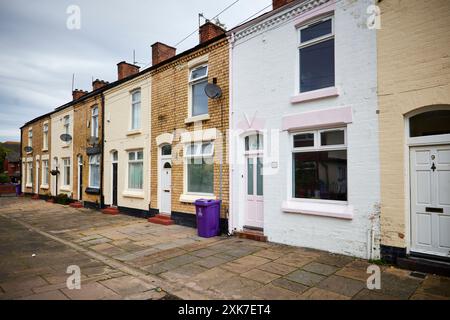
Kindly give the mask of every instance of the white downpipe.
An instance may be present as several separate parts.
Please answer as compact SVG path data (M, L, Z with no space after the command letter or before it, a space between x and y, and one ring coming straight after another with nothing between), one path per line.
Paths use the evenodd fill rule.
M233 157L234 151L233 142L230 138L232 133L228 132L229 137L228 141L229 145L228 159L229 167L229 201L228 224L228 233L231 234L233 233L234 225L233 202L233 182L234 164ZM233 32L229 37L229 130L233 130L233 81L232 83L233 75L233 49L235 38Z

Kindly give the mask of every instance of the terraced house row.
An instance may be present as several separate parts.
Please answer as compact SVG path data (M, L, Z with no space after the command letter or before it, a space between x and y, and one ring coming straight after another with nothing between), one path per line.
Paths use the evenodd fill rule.
M195 199L221 199L221 230L280 243L307 247L372 259L382 258L401 264L417 265L424 258L435 261L450 258L450 67L450 28L447 22L450 15L450 4L447 0L409 1L273 0L273 10L227 31L209 21L199 28L199 45L177 55L175 48L159 42L152 45L152 66L144 70L125 62L118 63L118 79L110 83L96 79L90 92L75 90L72 101L22 126L22 192L43 198L63 193L82 206L145 217L164 216L176 223L195 227Z

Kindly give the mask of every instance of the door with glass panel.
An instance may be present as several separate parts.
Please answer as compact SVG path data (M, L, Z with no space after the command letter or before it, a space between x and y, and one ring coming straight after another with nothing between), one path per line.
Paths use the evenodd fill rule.
M171 182L172 184L171 174L172 164L171 160L172 154L172 145L164 145L161 147L161 151L160 178L160 213L168 215L171 215L171 204L172 198L171 194L172 188Z
M245 227L262 228L264 227L264 201L263 178L263 137L259 134L246 137L245 142L246 174L245 173L246 181L246 204L245 223Z
M112 206L117 207L118 205L118 153L116 150L112 155Z

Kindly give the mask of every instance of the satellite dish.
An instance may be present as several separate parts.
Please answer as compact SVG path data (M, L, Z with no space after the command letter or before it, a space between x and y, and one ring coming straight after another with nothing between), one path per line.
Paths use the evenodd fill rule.
M68 134L62 134L60 137L61 140L65 142L69 142L72 141L72 136Z
M222 95L222 89L217 85L213 83L208 83L205 88L205 92L208 97L212 99L217 99L221 97Z
M33 148L31 146L27 146L24 148L25 152L29 153L33 152Z

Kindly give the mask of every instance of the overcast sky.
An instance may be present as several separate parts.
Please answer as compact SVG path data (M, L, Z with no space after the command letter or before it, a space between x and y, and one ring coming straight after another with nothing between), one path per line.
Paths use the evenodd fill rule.
M71 97L72 76L75 72L75 88L90 90L92 78L98 78L111 82L117 80L117 63L121 61L133 62L133 49L136 49L136 61L146 66L151 60L151 44L159 41L173 46L198 27L198 13L202 13L210 19L237 0L212 1L208 0L169 0L161 1L139 0L97 0L93 1L37 0L10 0L0 2L0 141L20 140L20 127L26 122L70 101ZM229 29L271 4L273 0L240 0L218 18ZM69 16L66 12L69 5L78 5L81 11L81 30L69 30L66 23ZM196 33L176 48L179 53L198 44L198 36Z

